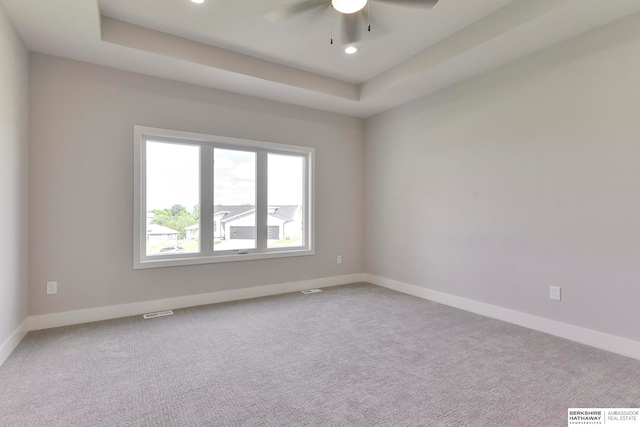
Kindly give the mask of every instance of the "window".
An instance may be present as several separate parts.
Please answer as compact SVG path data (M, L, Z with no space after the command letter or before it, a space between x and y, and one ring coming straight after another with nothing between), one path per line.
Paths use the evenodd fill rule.
M313 255L313 156L315 151L311 148L135 126L134 268L144 268L308 255Z
M304 245L304 223L303 219L304 211L304 203L305 164L304 158L296 155L268 153L267 157L268 173L268 235L267 244L269 248L286 247L298 247Z

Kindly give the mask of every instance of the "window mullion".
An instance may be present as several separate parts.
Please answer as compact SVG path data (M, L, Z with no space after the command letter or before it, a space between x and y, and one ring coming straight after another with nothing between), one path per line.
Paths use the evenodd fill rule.
M308 225L310 222L309 211L310 203L309 199L310 191L310 182L309 177L310 161L309 156L304 156L303 175L302 202L302 207L303 213L302 218L303 224L303 231L302 236L303 242L303 246L307 247L309 243L309 234Z
M200 249L202 255L213 255L213 218L214 202L213 198L214 190L214 150L212 146L206 145L201 145L200 201Z
M315 222L313 217L315 208L314 203L315 203L314 196L315 171L314 158L313 154L307 154L305 161L304 181L303 202L304 210L303 221L305 221L304 228L304 246L309 249L313 250L315 232L314 227Z
M147 167L146 162L146 138L142 135L139 140L139 146L136 146L136 152L135 154L140 156L136 164L140 166L140 171L138 175L140 181L136 183L137 188L140 192L140 197L137 198L135 202L135 208L138 214L137 219L138 230L139 230L137 245L134 243L134 250L136 250L141 260L145 260L147 257L146 253L147 227L147 208L146 203L147 197L146 184L146 171Z
M267 191L268 185L267 181L268 177L267 164L267 152L264 150L258 150L257 155L256 188L257 186L256 197L256 233L257 231L256 246L258 252L265 252L267 249L267 230L268 222Z

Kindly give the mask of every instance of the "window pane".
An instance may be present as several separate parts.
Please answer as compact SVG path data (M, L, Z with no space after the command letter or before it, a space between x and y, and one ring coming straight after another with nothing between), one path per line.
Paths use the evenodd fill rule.
M246 249L256 249L256 153L245 151L214 148L214 251Z
M300 156L273 154L268 154L268 217L267 244L268 248L304 246L303 222L305 157Z
M199 146L150 141L146 141L146 205L147 209L146 246L146 254L150 256L186 253L196 253L200 251L200 236L198 223L200 215L199 203L200 178L200 150Z

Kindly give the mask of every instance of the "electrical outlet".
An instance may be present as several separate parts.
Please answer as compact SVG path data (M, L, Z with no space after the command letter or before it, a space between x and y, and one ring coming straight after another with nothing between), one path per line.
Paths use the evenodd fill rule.
M556 286L550 286L550 299L560 301L561 299L561 288Z
M53 281L54 282L47 282L46 285L46 289L47 295L50 295L57 294L57 282Z
M339 255L337 257L337 264L341 264L342 262L342 257L343 256Z

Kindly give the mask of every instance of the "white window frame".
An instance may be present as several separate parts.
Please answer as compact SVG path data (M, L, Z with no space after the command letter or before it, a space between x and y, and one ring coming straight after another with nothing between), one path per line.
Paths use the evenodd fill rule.
M315 255L314 187L315 177L315 148L196 133L135 125L134 133L134 269L140 269L201 264ZM147 256L146 251L147 212L146 201L146 144L147 140L200 146L200 253L185 253ZM213 251L213 235L214 187L213 154L214 148L256 151L256 248L243 250ZM267 248L268 217L267 212L267 159L269 153L302 156L305 160L305 179L303 208L304 238L303 246L291 247Z

